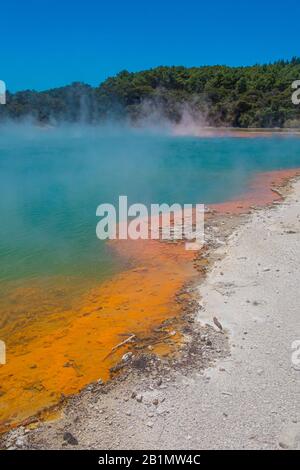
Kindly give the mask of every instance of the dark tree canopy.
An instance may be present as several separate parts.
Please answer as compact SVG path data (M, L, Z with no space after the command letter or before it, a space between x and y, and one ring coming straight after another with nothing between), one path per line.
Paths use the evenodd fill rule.
M0 119L19 119L29 115L38 122L65 121L73 122L82 120L86 122L98 122L112 117L120 119L126 118L134 121L156 112L168 120L179 122L185 109L197 120L200 116L207 125L220 126L246 127L300 127L300 107L293 104L291 100L292 90L291 85L294 80L300 79L300 59L295 57L288 61L282 60L272 64L250 66L246 67L208 66L187 68L182 66L167 67L163 66L148 70L134 73L123 71L114 77L109 78L95 88L82 83L76 83L63 87L40 92L30 90L14 93L7 93L7 104L0 107Z

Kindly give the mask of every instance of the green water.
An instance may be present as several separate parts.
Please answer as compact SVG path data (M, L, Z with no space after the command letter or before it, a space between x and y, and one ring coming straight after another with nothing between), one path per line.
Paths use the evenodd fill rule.
M105 243L96 238L95 230L97 222L96 207L103 202L116 204L120 194L128 195L129 204L137 202L149 203L213 203L230 199L244 191L254 175L261 171L300 166L300 139L291 137L250 138L209 138L179 137L157 132L131 130L115 127L96 128L75 126L45 129L28 126L5 126L0 128L0 281L41 278L56 276L75 276L99 279L109 276L119 268L119 263Z

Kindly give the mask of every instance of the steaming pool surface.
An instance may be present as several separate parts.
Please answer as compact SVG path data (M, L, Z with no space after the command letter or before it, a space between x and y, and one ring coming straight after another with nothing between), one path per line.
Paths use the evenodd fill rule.
M127 195L129 204L217 203L234 198L245 192L254 176L263 171L300 167L300 138L279 136L250 138L216 137L181 137L168 134L114 127L61 126L57 128L42 128L25 126L0 126L0 209L1 215L0 238L0 338L6 342L8 354L7 365L0 367L0 426L27 418L50 404L58 403L62 393L66 395L75 393L88 383L100 377L106 379L116 357L107 360L107 352L120 341L120 335L137 329L143 334L174 312L173 297L185 280L184 263L163 252L159 263L154 264L156 253L143 253L145 263L151 263L151 269L131 270L109 245L96 237L96 209L100 203L113 203L117 208L119 195Z
M119 195L127 195L129 204L140 202L147 204L156 203L215 203L230 199L245 191L250 181L257 172L296 167L300 166L300 139L276 136L267 138L211 138L179 137L124 129L80 127L71 126L54 129L15 126L0 128L0 205L1 217L0 240L0 279L2 283L6 281L43 277L45 280L58 275L100 279L109 276L119 268L119 263L105 245L96 238L95 230L97 222L96 209L100 203L111 203L117 205Z

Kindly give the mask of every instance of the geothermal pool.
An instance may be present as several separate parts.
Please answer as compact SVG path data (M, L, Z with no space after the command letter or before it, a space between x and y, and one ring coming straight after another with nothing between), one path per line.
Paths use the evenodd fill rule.
M54 129L14 126L0 129L0 209L1 213L0 246L1 261L0 270L0 280L4 282L37 278L42 278L50 280L51 276L73 276L94 278L98 280L111 275L118 267L118 262L95 235L97 205L105 202L117 205L119 195L127 195L129 203L216 203L235 197L245 191L249 182L257 172L296 167L300 165L300 139L279 136L246 139L221 137L217 138L176 137L166 134L118 128L100 128L67 126Z
M127 257L121 256L111 246L96 238L96 207L103 202L118 205L118 195L127 195L129 204L139 202L149 205L153 203L218 203L238 197L249 189L252 180L259 173L274 170L300 167L300 138L280 135L245 138L220 136L200 137L176 136L171 133L114 126L99 127L62 125L56 128L45 128L28 125L7 125L0 127L0 210L1 216L0 239L0 338L7 344L7 364L0 367L0 426L21 421L47 406L58 402L62 394L74 393L91 381L100 378L107 379L115 358L106 359L107 352L120 341L120 335L134 330L145 333L157 322L177 312L173 302L174 292L182 286L187 255L159 251L150 243L145 251L138 246Z

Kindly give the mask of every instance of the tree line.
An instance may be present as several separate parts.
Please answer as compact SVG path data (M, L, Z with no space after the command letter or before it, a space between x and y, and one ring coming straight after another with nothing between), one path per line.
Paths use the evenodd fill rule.
M6 105L0 107L0 119L10 119L19 120L28 116L41 123L46 123L63 121L72 122L81 121L95 123L110 119L127 119L134 122L156 113L172 122L179 122L186 110L194 120L201 118L206 125L238 127L300 127L300 106L296 106L291 102L292 82L300 78L300 58L295 57L290 60L282 60L269 64L240 67L232 67L219 65L195 67L171 66L162 66L139 72L123 71L113 77L107 79L97 87L78 82L62 87L39 92L32 90L21 91L14 93L7 92Z

